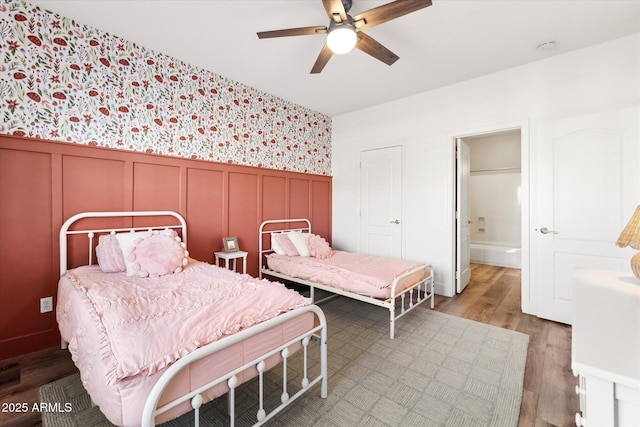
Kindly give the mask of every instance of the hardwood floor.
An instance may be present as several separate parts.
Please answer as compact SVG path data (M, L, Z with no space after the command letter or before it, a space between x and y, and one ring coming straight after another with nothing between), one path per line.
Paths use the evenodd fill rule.
M0 361L0 427L37 426L41 425L39 412L33 408L33 404L38 403L37 391L40 386L75 373L77 370L67 350L62 350L58 348L51 348L13 359ZM17 382L14 378L19 373Z
M528 334L530 338L525 373L523 396L519 422L519 427L573 426L575 413L580 405L574 390L577 382L570 369L571 327L524 314L520 311L520 270L476 264L472 266L472 280L464 292L452 298L436 296L435 310ZM53 348L14 359L0 362L0 426L40 426L40 417L37 411L32 411L33 404L37 402L37 391L39 386L74 373L76 369L67 351ZM10 404L26 403L29 410L23 413L8 410Z

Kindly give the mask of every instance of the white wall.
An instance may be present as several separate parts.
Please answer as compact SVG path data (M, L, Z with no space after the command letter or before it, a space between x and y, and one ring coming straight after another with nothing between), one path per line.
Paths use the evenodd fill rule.
M469 201L470 229L470 241L475 242L482 242L515 248L521 248L521 131L512 131L462 139L468 145L470 152Z
M640 105L640 34L631 36L543 60L370 108L334 117L332 134L333 216L333 246L358 251L358 153L365 149L395 145L403 145L404 167L403 258L431 263L436 271L437 293L453 295L452 247L453 231L452 207L453 187L453 137L469 135L472 131L522 123L526 124L529 151L534 153L537 123L547 120ZM523 158L528 160L528 154L523 152ZM523 264L523 276L527 274ZM529 203L523 203L524 210Z
M470 228L470 242L479 242L515 248L521 248L521 205L520 201L521 185L521 172L510 172L508 173L491 173L471 175L469 179L469 210L471 223Z

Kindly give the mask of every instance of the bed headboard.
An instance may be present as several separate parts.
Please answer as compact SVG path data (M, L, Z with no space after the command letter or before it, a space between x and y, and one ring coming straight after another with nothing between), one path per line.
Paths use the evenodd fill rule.
M72 235L86 235L88 239L88 264L91 265L93 261L94 238L100 235L115 232L139 231L150 230L177 229L181 230L181 238L186 246L187 240L187 227L185 219L178 213L173 211L116 211L108 212L85 212L74 215L65 221L60 230L60 276L65 275L68 267L68 237ZM76 223L87 218L114 218L119 217L124 218L145 217L167 217L169 216L177 219L171 224L114 228L105 228L95 229L76 227L72 230L70 228Z
M308 233L311 233L311 223L309 219L303 218L299 218L297 219L285 219L267 220L262 222L259 229L259 244L258 271L262 272L262 265L265 260L265 256L272 252L270 236L273 234L284 233L296 231ZM269 238L265 238L268 234Z

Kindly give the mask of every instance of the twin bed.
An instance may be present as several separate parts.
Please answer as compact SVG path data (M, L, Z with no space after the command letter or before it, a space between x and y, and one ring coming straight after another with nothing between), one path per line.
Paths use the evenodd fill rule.
M360 254L332 249L320 236L312 234L310 219L303 218L268 220L261 223L259 230L259 269L260 277L267 276L309 287L310 297L316 304L340 295L385 308L389 310L389 335L392 340L395 335L395 321L423 303L430 301L430 308L434 309L434 275L432 266L415 262ZM315 299L316 288L328 292L330 296L320 300ZM308 241L309 251L299 241ZM294 248L284 246L290 241Z
M390 313L390 337L394 338L395 320L427 300L433 305L433 271L429 266L333 251L319 236L312 235L310 221L293 219L265 221L259 229L260 279L254 278L189 258L186 248L187 228L185 220L176 212L91 212L75 215L65 222L60 231L60 279L56 312L64 347L68 346L85 387L94 402L111 422L118 425L152 425L169 420L194 409L197 426L199 408L203 403L228 393L229 424L235 423L235 389L243 382L258 376L259 392L255 423L263 424L316 384L320 383L320 397L327 397L327 324L322 310L313 303L316 288L387 308ZM281 362L283 374L279 406L264 408L263 373ZM292 388L286 374L292 352L300 352L301 383ZM261 279L264 275L310 286L311 298L307 298L279 283ZM68 271L69 259L88 249L88 264ZM102 226L113 219L125 227ZM288 247L289 253L285 252L278 242Z

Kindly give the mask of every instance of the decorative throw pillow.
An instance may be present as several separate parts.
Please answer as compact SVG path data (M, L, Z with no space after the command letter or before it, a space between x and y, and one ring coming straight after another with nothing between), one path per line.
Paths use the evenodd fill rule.
M271 248L276 254L281 255L286 255L286 254L284 250L277 241L276 236L281 235L278 233L272 233L271 236Z
M117 233L116 235L123 257L125 263L127 275L130 276L135 275L137 270L134 269L134 262L129 260L129 256L135 248L135 240L142 239L150 235L152 231L137 232L133 232Z
M309 251L311 255L317 258L328 258L332 255L332 251L330 246L326 240L320 236L313 234L308 237L308 243Z
M292 242L287 235L291 233L285 233L283 234L275 234L274 239L280 247L286 256L298 256L299 254Z
M98 244L96 247L96 255L98 264L103 272L107 273L122 272L126 271L126 267L124 259L118 239L116 237L115 232L108 235L100 235Z
M295 247L297 251L300 256L307 257L311 255L308 246L307 241L309 237L309 233L294 232L287 235Z
M162 231L155 230L145 237L134 241L134 247L127 259L133 263L132 267L135 272L134 274L143 277L156 277L181 272L183 267L188 264L188 253L184 244L180 240L175 231L167 229Z

